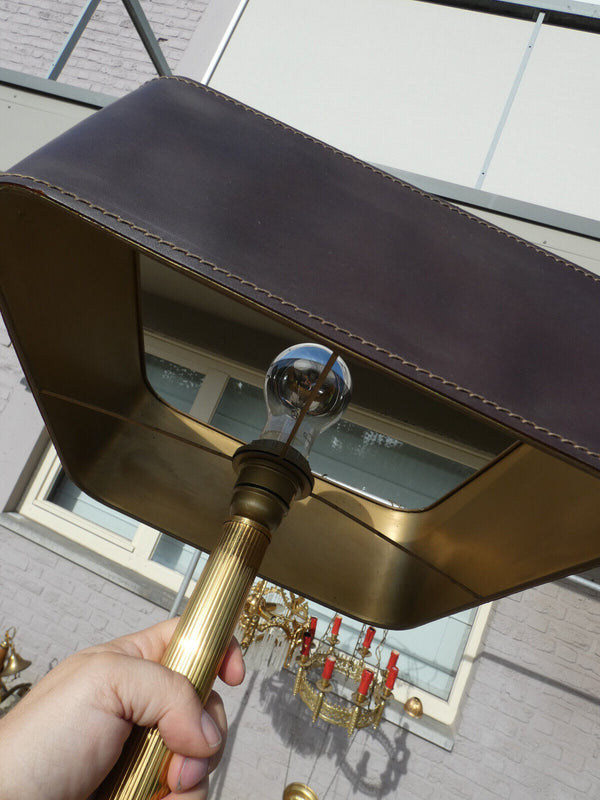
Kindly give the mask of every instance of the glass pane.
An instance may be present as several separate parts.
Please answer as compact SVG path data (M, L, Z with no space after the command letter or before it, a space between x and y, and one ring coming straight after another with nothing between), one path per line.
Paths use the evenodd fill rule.
M400 651L397 663L399 670L399 679L408 683L444 700L448 699L471 629L477 610L471 610L407 631L389 631L383 646L381 643L385 632L378 629L371 647L371 655L366 658L369 663L376 664L379 654L379 665L383 668L387 664L392 650ZM364 625L350 618L343 618L336 648L351 654L361 644ZM328 626L333 618L333 612L319 604L309 601L310 614L318 618L317 638L324 637ZM378 646L382 649L378 655Z
M388 635L386 644L400 652L398 663L400 677L444 700L448 699L471 629L471 623L462 621L454 617L448 617L408 631L391 631Z
M211 425L222 431L238 438L247 443L259 437L266 420L266 409L262 389L239 380L230 379L227 384L218 406L211 420Z
M62 471L57 481L56 481L48 499L59 506L89 521L115 533L131 541L134 536L138 526L137 522L129 517L98 502L80 490Z
M343 419L319 436L311 453L310 462L313 471L389 503L409 508L421 508L430 504L453 489L473 473L474 469L405 443L394 438ZM259 436L266 418L263 394L260 389L242 381L230 379L210 424L247 442Z
M150 354L146 353L145 358L146 373L148 381L157 394L174 407L186 413L190 411L203 380L204 375L182 366Z
M319 436L312 451L310 460L313 471L392 504L409 508L420 508L430 504L453 489L473 473L473 469L346 420L342 420Z
M158 541L151 559L152 560L178 572L184 574L188 567L195 549L191 546L183 543L165 534L161 534ZM204 566L208 557L207 553L201 553L201 555L193 575L193 580L197 580Z

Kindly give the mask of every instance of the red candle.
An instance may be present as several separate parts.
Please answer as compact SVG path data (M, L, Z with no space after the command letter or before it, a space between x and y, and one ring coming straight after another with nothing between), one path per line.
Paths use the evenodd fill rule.
M393 690L396 679L398 675L398 667L393 665L389 669L387 677L385 683L386 689Z
M374 637L376 630L372 627L368 627L364 639L363 646L365 649L369 649Z
M310 622L309 629L312 637L313 635L314 637L316 630L317 622L317 618L315 617L311 617Z
M387 666L388 671L393 668L396 664L399 656L399 651L395 650L392 650L389 659Z
M369 669L365 668L362 673L361 680L358 690L358 693L364 696L367 696L369 688L375 674Z
M336 615L334 618L332 626L332 630L331 632L333 636L337 636L339 632L342 620L342 618L340 615Z
M322 678L327 681L331 678L333 673L336 661L335 657L328 656L325 661L322 673Z
M313 638L310 631L306 631L303 636L303 644L301 652L301 656L307 656L310 654L310 650Z

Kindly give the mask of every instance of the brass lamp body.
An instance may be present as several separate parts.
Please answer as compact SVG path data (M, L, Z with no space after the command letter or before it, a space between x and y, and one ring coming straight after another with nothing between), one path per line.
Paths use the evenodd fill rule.
M178 625L161 664L186 676L193 684L203 704L207 699L249 592L273 533L278 528L292 501L307 496L312 489L312 476L306 460L290 448L283 457L280 445L260 441L239 448L234 458L234 467L238 472L230 509L231 517L224 523L219 541L212 552ZM135 728L117 765L95 794L96 800L159 800L170 792L166 780L171 754L165 746L157 728Z

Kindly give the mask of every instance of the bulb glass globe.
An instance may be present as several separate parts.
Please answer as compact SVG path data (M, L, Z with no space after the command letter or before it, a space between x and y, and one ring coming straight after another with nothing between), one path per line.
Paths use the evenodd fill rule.
M306 458L317 436L340 418L349 402L351 393L351 376L345 363L339 356L324 376L323 374L333 354L327 347L315 344L299 344L286 349L272 363L267 372L265 380L265 395L268 411L268 419L260 438L288 443ZM304 415L296 430L297 422L303 411Z

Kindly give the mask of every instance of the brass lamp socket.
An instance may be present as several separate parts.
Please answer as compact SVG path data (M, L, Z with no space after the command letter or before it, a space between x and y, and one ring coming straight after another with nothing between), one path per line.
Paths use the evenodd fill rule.
M322 692L328 692L332 690L331 684L329 679L320 678L316 681L316 685L318 689Z
M232 516L248 518L274 532L287 512L293 500L307 497L312 490L314 482L308 463L297 451L290 447L286 448L283 443L269 440L257 440L239 448L233 458L233 464L238 476L233 492L230 510Z
M358 692L358 691L353 694L352 698L355 703L359 706L363 706L367 699L367 695L364 695Z

